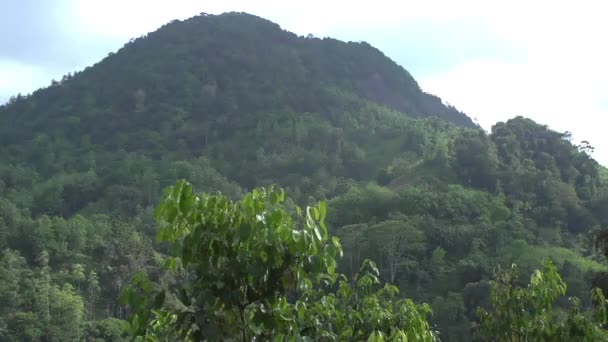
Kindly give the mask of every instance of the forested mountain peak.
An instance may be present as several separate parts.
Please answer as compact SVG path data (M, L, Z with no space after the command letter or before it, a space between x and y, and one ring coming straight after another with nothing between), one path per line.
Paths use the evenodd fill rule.
M330 174L340 177L348 174L359 179L372 177L389 160L374 151L373 139L394 140L388 148L397 152L401 147L395 144L395 134L418 118L437 119L467 127L476 127L468 117L454 108L443 105L439 98L423 92L408 72L367 43L344 42L329 38L305 38L286 31L270 21L244 13L228 13L220 15L201 15L182 21L174 21L145 36L129 41L123 48L90 67L25 97L16 97L0 109L0 142L12 160L34 165L37 173L49 177L58 172L55 159L70 154L88 156L83 160L67 159L61 162L61 171L84 173L104 166L89 161L125 153L134 158L168 159L207 158L225 176L249 188L274 182L292 186L297 175L308 176ZM50 154L53 147L72 149L70 153ZM365 160L368 153L377 154L379 165ZM315 193L314 189L301 190L307 194ZM313 148L324 152L311 155ZM253 170L250 161L257 161Z
M414 117L436 116L464 126L473 127L472 121L454 108L444 106L439 98L423 92L408 72L367 43L344 42L329 38L320 39L299 37L262 18L243 13L227 13L220 15L201 15L182 21L174 21L147 35L130 41L122 49L82 72L66 76L48 88L36 91L26 105L28 115L21 114L2 127L14 127L2 131L4 141L18 123L37 131L47 130L51 119L67 120L66 115L81 122L73 128L98 138L109 137L100 131L104 126L97 123L111 122L119 132L128 123L144 123L158 129L158 117L151 118L149 114L174 110L183 111L186 116L199 121L219 121L270 111L301 113L322 111L326 116L347 105L342 96L356 96L407 114ZM22 98L15 98L2 110L9 113L23 108ZM47 112L62 111L62 115L58 117L35 115L43 110Z

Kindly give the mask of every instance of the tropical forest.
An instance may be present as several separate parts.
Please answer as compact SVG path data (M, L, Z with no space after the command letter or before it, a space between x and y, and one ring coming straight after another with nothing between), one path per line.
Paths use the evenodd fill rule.
M608 230L608 170L592 158L593 146L520 115L486 131L464 113L422 89L410 73L370 44L296 35L261 17L233 12L174 21L131 41L104 59L28 95L16 95L0 107L0 341L608 341Z

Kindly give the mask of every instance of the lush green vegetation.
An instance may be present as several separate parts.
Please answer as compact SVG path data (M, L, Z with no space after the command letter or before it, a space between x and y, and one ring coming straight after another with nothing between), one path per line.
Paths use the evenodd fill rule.
M169 189L157 211L157 218L161 225L157 240L171 244L173 252L165 264L177 281L169 290L161 288L156 295L144 272L137 275L133 284L124 291L123 300L137 310L131 321L133 335L143 337L147 340L232 340L271 339L280 341L284 338L339 340L388 339L434 341L435 337L424 317L429 311L428 305L417 306L410 300L399 299L397 287L387 285L377 291L373 288L379 284L377 267L367 260L352 283L344 276L335 273L336 257L342 253L338 238L330 238L325 224L326 204L322 202L303 211L296 207L296 219L291 217L284 206L284 191L257 189L235 203L222 196L194 195L189 184L181 182ZM164 302L168 296L175 299Z
M160 225L157 241L169 243L172 253L165 261L165 267L173 280L172 284L150 282L146 272L139 272L123 291L121 302L131 306L130 333L136 340L151 341L253 340L298 340L437 341L437 333L431 329L425 317L431 312L428 304L416 305L409 299L399 298L399 288L389 284L381 285L378 267L368 259L350 281L346 275L336 273L336 259L343 255L338 238L329 236L325 221L327 210L325 202L302 209L295 207L295 215L288 213L283 190L257 188L236 203L221 195L194 194L190 184L180 180L175 187L168 188L155 215ZM555 301L566 294L566 285L550 260L546 259L543 271L535 270L527 287L520 286L517 266L498 272L490 283L490 302L478 308L479 325L475 337L481 341L551 340L556 341L607 341L608 333L601 328L607 322L605 298L601 289L595 287L591 293L594 309L587 312L581 311L581 301L576 297L569 297L570 309L554 314ZM391 245L387 254L394 253Z
M17 96L0 110L0 340L68 341L73 340L121 341L151 328L160 339L167 332L195 338L212 333L220 339L234 332L247 337L292 334L360 338L378 332L387 336L420 332L446 340L465 341L514 326L522 329L513 340L534 336L599 336L604 319L586 317L588 310L602 311L597 290L590 296L592 284L608 290L605 256L594 248L594 235L608 224L608 175L589 155L589 145L575 145L568 136L521 117L497 125L488 134L478 129L466 116L423 91L406 71L368 44L299 37L257 17L235 13L218 16L198 16L182 22L175 22L132 42L94 66L25 97ZM492 284L496 268L517 264L522 274L533 274L544 258L553 261L543 272L557 287L534 280L529 291L514 292L513 301L496 302L518 282L500 272ZM153 218L162 189L186 178L197 191L208 192L173 216L171 195L164 196L155 222ZM532 319L554 324L546 332L532 331L527 322L507 322L502 315L522 302ZM222 304L226 311L220 318L183 312L194 297L202 309ZM256 294L241 291L250 284L247 275L279 272L277 283L254 275ZM189 211L212 221L189 228L179 228ZM161 307L154 303L155 296L138 297L139 287L167 295ZM256 214L272 216L264 227L252 224L256 216L244 209L253 203ZM320 212L309 222L296 214L298 206ZM247 191L274 183L284 188L286 197L281 192ZM311 238L303 245L294 244L296 231L307 231ZM302 253L317 249L312 255L324 260L313 267ZM548 293L541 305L534 301L537 285ZM326 233L324 226L318 201L327 203ZM130 291L132 305L118 303L119 295ZM225 227L240 228L237 239L229 239ZM242 298L220 297L228 289L244 294ZM124 321L141 307L136 326ZM564 296L580 298L580 306L570 306ZM582 328L580 335L568 335L569 326ZM379 326L368 324L376 315L384 317ZM400 310L416 313L406 318L393 314ZM192 330L189 321L213 330ZM361 326L343 327L356 316ZM213 261L214 273L200 264ZM536 304L553 309L541 314ZM328 236L337 236L341 243L336 245ZM211 240L225 247L210 248ZM219 205L226 210L218 219Z
M519 275L516 267L498 273L495 280L491 281L491 292L492 308L490 312L482 308L479 309L480 325L478 336L481 340L508 341L608 341L608 332L602 328L606 321L606 300L601 289L596 288L590 293L595 308L587 312L581 312L581 301L575 297L568 298L570 309L566 312L554 313L555 301L566 293L566 286L551 261L546 259L543 270L535 270L528 285L524 287L519 284Z

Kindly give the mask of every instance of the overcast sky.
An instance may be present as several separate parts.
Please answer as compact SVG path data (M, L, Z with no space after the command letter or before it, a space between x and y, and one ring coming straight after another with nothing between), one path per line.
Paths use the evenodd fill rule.
M608 166L608 140L604 131L604 121L608 113L608 47L606 43L608 6L601 1L470 1L466 0L370 1L276 1L226 0L216 1L174 0L168 1L138 0L0 0L0 103L18 93L26 94L71 71L79 70L100 60L110 52L118 49L128 40L154 30L168 21L187 18L202 12L217 14L227 11L244 11L264 17L280 24L283 28L302 35L311 33L318 37L329 36L344 40L364 40L377 47L413 74L424 90L437 95L477 120L487 131L495 123L519 115L527 116L556 130L573 132L575 141L588 140L597 149L593 157Z

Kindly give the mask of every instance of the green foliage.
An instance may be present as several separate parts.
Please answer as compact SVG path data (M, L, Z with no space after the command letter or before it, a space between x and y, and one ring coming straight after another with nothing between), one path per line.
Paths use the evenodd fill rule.
M83 337L84 311L84 305L81 298L70 284L59 285L52 282L48 265L48 254L43 253L40 258L41 268L34 273L28 269L24 259L16 252L9 250L5 250L0 261L2 268L0 275L0 302L2 306L0 322L0 338L11 340L43 339L51 341L68 341L79 340Z
M288 271L275 286L288 289L283 295L290 306L303 296L282 253L248 254L246 260L224 250L224 246L241 249L246 237L256 236L256 249L289 248L286 240L266 240L256 225L241 225L234 241L216 237L210 248L161 229L162 244L153 243L159 232L153 216L162 189L181 179L189 179L197 192L222 193L229 204L254 187L279 184L292 196L280 205L284 210L275 224L305 228L307 212L294 217L296 209L322 200L327 203L327 233L339 236L344 247L344 258L336 262L336 272L347 274L352 291L364 291L352 281L363 276L359 267L367 258L379 266L379 282L390 281L415 302L430 302L436 313L430 318L443 340L470 340L470 325L478 320L476 307L489 308L489 281L494 266L517 263L523 272L532 272L540 259L551 258L564 276L568 296L582 297L581 308L591 305L586 292L592 279L607 292L605 258L592 247L594 238L600 250L608 245L608 233L596 234L608 225L608 171L591 158L588 143L573 144L570 136L521 117L496 124L489 135L476 128L468 117L421 90L410 74L367 43L298 37L261 18L239 13L203 15L171 23L128 44L99 63L25 97L18 96L0 108L0 312L0 340L43 340L49 337L118 340L126 338L119 331L131 309L116 302L125 285L141 270L150 280L148 304L152 308L156 292L166 288L165 308L152 314L155 334L163 337L161 328L177 324L179 310L184 310L177 288L202 289L192 279L203 256L232 262L241 269L204 275L214 281L245 275L242 267L254 263L256 273ZM311 287L310 298L333 300L351 308L360 304L336 292L344 278L334 275ZM310 278L324 264L316 257L299 264ZM226 221L242 220L242 209L226 209ZM561 312L570 306L563 298L556 301L555 310ZM326 332L339 324L327 318ZM381 301L382 310L400 310ZM237 299L223 298L222 303L233 305ZM64 301L57 304L49 294L55 294ZM174 256L187 260L187 269ZM274 263L259 266L265 257ZM196 301L209 306L209 297ZM381 286L373 286L374 297ZM326 230L319 226L322 240Z
M407 341L411 340L422 341L433 341L437 340L436 333L431 330L426 318L432 311L427 304L417 305L410 299L399 298L399 291L397 287L387 284L375 291L380 285L378 270L372 261L366 260L363 264L359 273L350 282L344 275L338 276L337 291L328 294L324 291L305 291L300 299L295 303L298 314L298 324L304 335L323 340L336 340ZM336 288L335 276L329 285Z
M343 252L336 237L330 239L325 225L326 207L323 201L302 211L297 208L295 219L284 208L285 195L282 190L260 188L248 193L240 201L232 202L222 195L194 194L189 183L182 181L167 190L155 214L161 226L158 233L158 241L172 244L172 256L166 263L166 268L183 274L184 278L174 289L161 289L155 295L152 285L144 274L138 274L122 294L123 301L130 304L135 311L131 321L132 334L150 340L162 340L164 336L177 336L181 339L190 340L277 339L288 336L300 338L311 337L324 339L421 340L435 340L434 335L424 317L431 312L427 305L417 306L410 300L397 298L398 289L390 285L374 290L379 285L378 270L372 262L366 261L352 284L343 276L335 273L336 259ZM163 304L168 297L175 297L179 303L169 307ZM337 288L336 292L325 293L331 288Z
M480 320L479 331L480 340L507 341L548 340L557 341L603 341L608 340L608 333L601 328L606 321L606 301L601 291L594 289L591 293L593 302L596 306L594 312L589 314L580 311L580 300L575 297L569 298L570 308L566 313L560 314L554 312L555 301L566 293L566 285L558 273L556 268L551 261L545 260L542 271L537 269L531 277L530 282L527 286L519 283L519 275L516 265L505 271L500 271L491 283L491 292L492 310L479 309Z
M500 251L509 262L521 265L532 266L539 260L550 258L559 265L567 262L574 266L578 270L586 272L599 272L605 270L606 266L595 261L581 256L569 249L552 246L540 246L530 245L524 241L520 240L515 240ZM526 269L526 271L531 273L532 269Z
M331 213L330 221L336 225L344 225L362 222L367 219L385 220L392 211L398 209L398 195L389 189L370 183L364 186L351 188L345 193L329 202Z
M448 292L447 296L437 296L432 302L431 307L433 311L432 322L437 325L440 330L441 336L446 336L446 339L463 341L467 340L471 340L470 324L466 315L465 306L463 300L462 294L454 292Z
M87 336L94 341L108 341L125 342L130 341L130 337L128 334L128 323L122 320L117 319L113 318L107 318L102 320L96 321L88 328Z
M61 288L54 286L51 289L49 297L53 299L49 308L51 314L51 319L48 323L48 339L54 341L79 341L83 336L84 310L83 300L68 283Z
M489 143L489 138L482 132L465 133L454 141L454 167L459 177L465 184L473 186L487 189L491 191L495 190L497 179L498 181L498 159L496 153L493 149L493 145Z

